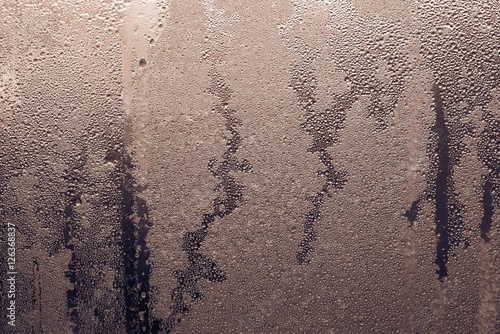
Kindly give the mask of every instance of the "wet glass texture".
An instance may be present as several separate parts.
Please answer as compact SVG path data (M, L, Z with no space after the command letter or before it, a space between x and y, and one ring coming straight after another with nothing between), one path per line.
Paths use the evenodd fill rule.
M112 0L60 1L0 0L0 227L0 333L340 333L500 333L500 56L499 2L494 0Z

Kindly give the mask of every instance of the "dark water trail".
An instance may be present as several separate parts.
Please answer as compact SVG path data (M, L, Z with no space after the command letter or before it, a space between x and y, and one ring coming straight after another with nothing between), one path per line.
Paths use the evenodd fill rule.
M448 275L447 264L449 256L449 252L451 247L449 239L449 213L448 209L449 199L448 197L450 172L451 168L450 164L449 141L450 134L446 123L443 106L443 101L441 96L441 92L436 83L432 88L434 98L435 110L436 114L435 123L432 129L437 135L437 145L435 151L437 155L437 174L435 180L435 199L436 203L435 212L435 232L438 238L436 249L436 257L435 262L438 266L437 274L441 280Z
M227 276L215 261L211 259L200 251L202 245L210 230L210 226L219 218L223 218L229 215L242 203L244 186L237 181L232 173L239 172L251 172L252 167L249 161L245 159L240 160L235 156L242 143L242 138L237 129L243 124L236 116L236 111L228 107L231 99L231 89L213 65L210 74L211 85L208 92L218 98L218 103L213 109L222 116L225 128L230 134L226 142L227 150L223 153L221 162L214 158L209 161L208 168L211 173L219 182L214 190L222 194L214 199L212 212L202 215L201 226L194 231L185 233L183 238L182 249L187 255L188 265L182 269L175 270L173 274L177 281L177 287L173 289L172 294L173 306L171 306L171 313L165 321L157 319L153 324L152 332L157 333L162 330L168 333L172 333L177 325L181 323L182 317L188 315L193 303L200 301L204 297L199 285L200 280L205 280L215 283L222 283L227 280Z
M427 188L404 214L408 220L411 227L418 218L421 207L424 200L430 201L434 207L435 234L437 238L435 263L438 267L436 272L441 283L448 274L447 265L451 256L455 256L453 249L463 243L466 248L469 244L469 239L464 235L465 225L463 218L464 205L458 200L459 196L455 189L453 178L454 167L458 161L458 157L454 157L452 152L458 155L456 147L461 145L460 139L453 136L453 128L450 128L452 123L447 115L443 96L443 92L436 83L432 87L435 116L434 124L431 129L432 133L427 152L430 163L428 175L435 178L429 177L427 183Z
M81 302L79 294L82 285L85 284L79 269L81 265L80 259L75 248L75 241L77 240L76 229L78 222L74 209L77 204L81 202L80 196L82 192L81 185L85 182L82 170L86 164L87 160L87 154L83 152L75 158L75 163L64 171L63 178L66 183L66 191L62 194L67 204L63 212L63 216L65 220L65 224L63 229L64 243L64 247L71 251L71 259L68 264L68 269L66 272L66 276L74 288L66 290L68 312L71 322L71 326L73 333L80 333L81 315L79 312L79 303Z
M133 175L134 167L129 154L125 153L123 159L122 166L123 170L122 197L122 234L121 239L123 254L124 276L124 281L125 285L124 289L125 311L126 327L129 333L151 333L149 304L150 296L150 280L151 268L148 261L150 253L146 241L149 230L153 225L148 219L148 207L146 201L138 195L144 188L136 185L136 181Z
M314 250L313 242L317 239L315 228L315 223L320 219L322 207L326 196L330 197L333 189L342 189L347 181L347 172L338 170L334 165L332 157L327 150L339 141L339 132L345 125L346 114L345 110L352 105L353 99L339 99L338 104L321 112L314 109L317 99L315 91L317 85L317 81L312 64L316 54L306 45L302 45L305 51L301 54L302 60L295 68L292 73L292 88L298 98L299 105L306 114L306 121L301 125L302 129L312 136L313 142L308 152L316 154L325 169L317 172L318 176L325 178L325 182L319 191L308 199L313 206L305 215L303 238L299 245L296 257L299 264L306 264L310 262L310 255Z
M500 201L500 121L494 118L490 112L485 112L484 117L486 127L482 133L478 148L479 158L488 169L488 171L483 177L483 192L482 196L483 212L483 216L480 224L481 236L485 242L490 242L490 232L493 226L493 218L495 211L495 207L498 208Z
M486 242L490 242L489 233L492 227L494 210L493 201L492 191L493 185L489 178L487 178L484 183L483 188L483 196L482 200L483 206L483 217L480 226L481 234L481 238Z

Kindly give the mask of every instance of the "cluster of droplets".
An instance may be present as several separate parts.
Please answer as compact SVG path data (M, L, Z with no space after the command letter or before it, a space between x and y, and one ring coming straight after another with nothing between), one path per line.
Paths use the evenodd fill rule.
M123 251L124 298L125 304L125 317L127 329L131 330L138 333L150 333L150 314L149 310L150 292L150 282L151 266L149 263L150 252L146 240L152 224L149 220L149 210L146 200L142 198L141 193L146 187L138 183L134 174L136 166L132 162L132 157L127 153L122 156L120 160L122 168L123 178L121 186L122 198L122 220L121 225L122 231L121 240L121 244Z
M484 118L486 125L478 144L478 148L479 158L487 168L488 172L483 177L483 190L482 197L484 214L480 225L481 233L481 237L488 242L490 241L489 233L493 224L493 214L500 206L500 156L499 152L500 144L500 119L496 118L489 112L485 112Z
M183 316L188 316L192 303L202 300L203 294L199 286L199 280L206 280L210 282L223 283L228 277L213 259L200 252L200 247L208 234L211 226L218 218L223 218L231 213L242 203L244 186L237 181L233 174L237 172L252 172L252 165L247 159L238 159L236 153L241 146L243 140L238 130L242 123L236 116L236 111L229 107L232 91L224 79L219 73L217 67L222 61L221 53L224 51L221 44L216 47L209 48L202 59L210 62L210 69L209 73L210 83L208 93L216 97L218 101L212 110L221 115L224 121L225 130L229 133L226 142L226 148L221 160L214 158L209 161L208 168L213 177L219 181L214 189L215 193L221 193L213 201L213 211L203 215L200 228L192 232L186 232L183 237L182 250L187 254L188 264L186 268L176 270L172 273L177 281L177 287L173 289L172 294L173 305L170 314L166 320L155 320L153 324L153 332L157 332L163 329L168 333L172 332L176 326L180 324ZM222 12L218 10L210 0L205 5L208 12L207 16L209 20L208 24L210 37L220 42L221 36L217 33L220 29L219 25L224 22Z
M0 180L0 201L5 208L6 217L18 227L20 258L27 259L36 255L38 282L62 280L66 274L67 284L44 285L36 303L32 299L23 304L19 301L17 329L21 332L31 332L34 323L42 323L45 331L51 322L55 331L67 331L68 320L74 331L91 332L110 332L117 322L122 322L119 284L105 284L120 278L121 257L118 247L120 231L120 170L105 159L106 151L117 151L122 137L118 125L121 120L120 84L121 80L120 52L116 36L85 20L64 21L57 9L51 11L46 4L35 4L17 12L15 8L6 9L16 15L16 21L8 30L12 38L2 41L8 53L8 62L1 55L0 105L5 112L0 118L0 143L2 147L2 168ZM67 308L59 307L51 313L47 321L32 319L34 309L39 317L48 317L48 308L42 311L39 305L46 305L46 296L58 295L58 290L65 289L68 285L72 287L65 293ZM87 8L82 6L66 11L66 18L78 13L83 15ZM67 260L67 268L62 267L60 271L47 269ZM25 292L39 283L19 285Z
M306 215L304 226L304 235L299 247L296 257L299 264L310 263L310 254L314 249L313 243L317 238L315 227L316 221L320 218L322 205L324 204L325 196L331 196L332 189L342 189L347 181L345 171L339 171L334 165L331 156L327 150L339 141L339 132L344 126L346 118L345 110L343 105L335 105L322 111L317 110L315 106L317 102L316 90L318 84L313 64L320 55L317 49L310 46L299 37L291 38L285 35L285 43L294 50L300 60L292 72L291 87L298 99L298 104L306 114L306 120L300 127L312 137L312 146L307 150L311 153L316 154L323 165L327 169L318 171L317 175L324 178L325 182L320 190L314 195L309 197L312 207Z
M329 45L332 49L331 56L332 62L338 71L345 73L345 80L349 88L346 92L336 94L334 98L348 108L363 96L369 96L369 102L365 109L366 115L374 120L377 130L381 131L388 128L396 106L403 92L405 83L410 72L410 65L407 48L408 39L403 31L403 26L401 22L393 22L374 17L361 16L353 5L346 3L337 7L331 12L330 23L331 28L338 31L329 41Z
M329 58L338 71L345 74L345 80L348 87L347 91L334 93L332 105L323 111L316 110L315 106L317 99L315 91L318 83L314 73L313 61L320 56L320 51L306 44L300 37L291 37L286 34L286 29L299 20L308 9L307 2L298 1L294 13L289 20L280 26L286 45L298 55L299 61L292 73L292 88L298 98L299 105L307 113L306 120L300 127L314 138L309 152L317 154L321 162L327 169L317 172L319 176L326 178L326 182L318 193L310 198L313 207L307 215L304 230L305 235L297 255L298 263L308 263L309 253L313 250L312 243L316 238L314 223L319 217L324 198L333 189L342 189L347 181L347 172L337 170L333 165L328 149L339 141L339 132L345 125L347 115L354 103L364 96L369 96L369 102L365 107L366 116L373 119L377 130L382 131L388 128L395 108L402 94L410 67L406 51L407 39L402 32L402 24L361 16L350 2L342 2L336 5L334 10L330 10L329 27L339 32L328 37L328 44L332 51ZM367 26L372 33L367 35Z
M459 245L467 247L470 243L469 237L472 230L464 219L467 206L459 200L455 170L464 155L472 153L475 149L466 144L466 138L477 139L477 155L488 171L482 178L483 219L477 225L480 229L482 238L488 242L494 208L498 206L499 164L495 162L498 152L498 120L492 113L488 106L492 100L492 92L500 81L498 74L499 65L495 58L498 48L494 46L499 37L498 32L491 29L494 19L492 15L487 14L490 6L487 2L471 1L456 1L452 7L448 2L437 3L429 1L423 1L413 14L422 22L422 28L416 31L422 42L420 52L428 68L432 71L434 83L433 90L435 121L430 133L427 152L430 163L427 173L427 189L413 204L406 214L411 224L416 220L423 200L429 201L433 204L438 241L436 247L436 260L438 277L441 281L448 275L447 264L451 256L455 256ZM481 111L482 118L479 122L472 114Z

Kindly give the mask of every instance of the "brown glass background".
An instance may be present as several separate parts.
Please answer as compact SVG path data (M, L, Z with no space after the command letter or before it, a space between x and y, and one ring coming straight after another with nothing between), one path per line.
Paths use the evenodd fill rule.
M0 332L11 333L480 333L500 333L499 211L500 173L499 135L500 125L498 1L459 0L353 0L239 1L235 0L81 1L6 1L0 7L0 216L2 227L2 293ZM5 266L7 221L17 225L16 328L7 325Z

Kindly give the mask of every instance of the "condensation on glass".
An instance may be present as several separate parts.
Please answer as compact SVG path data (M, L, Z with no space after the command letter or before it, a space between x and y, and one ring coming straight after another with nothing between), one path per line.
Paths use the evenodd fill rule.
M1 302L0 333L500 333L500 178L499 3L491 0L267 0L49 1L7 0L0 5L0 138Z

